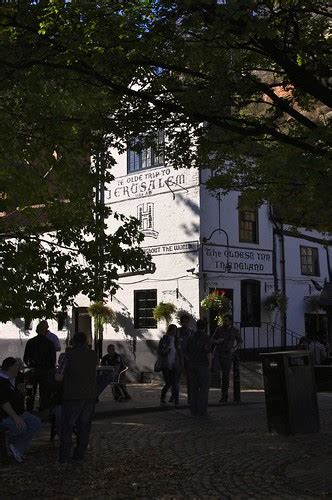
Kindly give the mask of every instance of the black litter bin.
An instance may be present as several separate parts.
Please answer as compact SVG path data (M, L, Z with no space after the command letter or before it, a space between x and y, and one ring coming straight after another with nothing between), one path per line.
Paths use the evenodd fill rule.
M314 370L309 353L304 351L290 351L288 352L281 352L261 354L262 359L265 393L268 427L269 431L275 431L281 434L308 433L318 432L320 428L317 398L314 375Z

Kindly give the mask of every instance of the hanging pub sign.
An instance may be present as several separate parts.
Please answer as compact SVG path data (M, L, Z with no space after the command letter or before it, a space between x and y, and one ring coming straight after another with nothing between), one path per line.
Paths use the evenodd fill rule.
M203 244L202 249L203 272L210 272L238 274L244 274L267 275L272 274L272 250L259 249L219 245L209 245Z

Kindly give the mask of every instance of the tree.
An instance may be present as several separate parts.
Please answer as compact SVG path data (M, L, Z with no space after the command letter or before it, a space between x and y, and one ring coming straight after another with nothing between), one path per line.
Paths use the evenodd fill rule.
M129 134L146 133L146 141L152 141L149 132L161 127L167 130L169 138L168 162L177 166L194 164L216 170L210 188L239 189L253 202L268 200L278 205L283 219L324 230L332 229L329 196L331 186L330 167L331 151L330 110L332 102L330 61L331 57L330 2L311 0L228 0L225 5L213 0L165 1L151 0L133 0L129 2L105 0L96 4L81 1L67 2L52 0L52 2L25 3L19 8L12 3L1 8L2 45L0 51L1 89L5 99L1 110L4 159L15 158L23 151L32 154L57 145L76 157L79 138L96 130L109 134L117 148Z
M329 122L331 116L330 27L331 11L327 1L230 0L224 5L212 0L172 1L145 0L88 2L51 0L47 2L8 3L0 7L0 58L2 103L0 107L0 178L3 194L0 200L0 211L17 214L16 207L24 208L24 229L2 224L2 233L16 237L35 252L31 261L18 252L13 260L11 241L3 243L3 264L8 267L7 287L19 268L33 290L40 285L36 270L46 276L58 265L61 270L43 310L50 313L60 280L72 298L81 285L74 280L82 272L82 288L96 301L116 283L116 272L112 266L105 270L105 258L113 259L113 254L104 255L100 245L109 243L103 224L107 214L96 211L92 194L99 176L85 159L92 154L96 156L110 147L123 151L128 137L141 134L141 146L151 144L157 128L167 130L166 160L170 165L208 167L215 171L209 185L212 189L239 189L252 204L266 200L278 207L279 219L311 228L331 231L331 133ZM126 220L114 239L121 245L130 244L126 237L132 233L134 243L139 241L137 222ZM143 256L140 252L137 258L115 244L111 248L117 265L135 266ZM40 242L46 224L56 232L56 244L48 254ZM89 264L85 267L74 258L69 259L62 246L82 252ZM112 159L108 153L104 180L111 181ZM13 290L4 288L2 301L12 296ZM109 272L110 282L104 283L100 277ZM29 310L40 300L41 294L29 304ZM42 223L36 215L42 213Z
M23 317L27 320L44 317L52 317L60 310L64 310L74 303L75 297L81 293L89 297L91 301L102 302L105 296L114 295L118 287L118 270L133 271L149 266L151 260L139 246L144 237L140 231L139 222L136 218L118 214L95 197L92 186L110 179L107 166L107 154L103 154L101 159L96 159L83 175L79 174L79 181L90 179L85 197L78 199L71 199L31 206L16 211L1 220L0 258L2 273L2 279L0 285L0 321L7 321L13 318ZM109 228L110 219L115 221L119 227ZM83 193L81 184L76 194ZM101 162L106 164L104 169L99 168Z

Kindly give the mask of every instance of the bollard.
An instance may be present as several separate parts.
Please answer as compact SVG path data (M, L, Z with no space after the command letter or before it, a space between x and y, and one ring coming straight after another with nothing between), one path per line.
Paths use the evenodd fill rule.
M234 402L241 402L241 393L240 374L240 361L239 357L237 353L234 353L233 360L233 398Z

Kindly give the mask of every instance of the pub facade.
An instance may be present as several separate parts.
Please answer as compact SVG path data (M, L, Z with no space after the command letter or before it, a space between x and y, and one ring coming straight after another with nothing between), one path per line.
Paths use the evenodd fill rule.
M255 208L244 206L237 191L226 194L207 191L206 182L211 174L208 170L200 172L196 169L174 169L164 164L163 156L148 149L139 153L128 150L117 157L113 172L115 179L105 188L105 203L110 205L113 211L138 218L145 238L142 245L152 258L153 269L134 275L123 274L120 279L120 288L108 304L117 314L119 327L117 332L109 324L104 327L104 350L111 341L125 356L136 379L141 372L150 372L153 367L157 344L166 327L164 322L156 322L152 313L154 307L161 302L170 302L178 308L172 322L178 323L178 316L185 312L192 318L192 328L196 319L206 317L209 333L213 332L216 325L214 312L202 310L201 301L213 290L226 295L230 299L233 321L241 330L244 341L244 350L263 350L267 348L296 344L302 336L311 331L325 331L327 318L317 305L316 299L325 280L329 280L331 253L331 240L325 235L312 231L299 230L296 234L285 226L280 229L267 203ZM91 335L92 323L87 311L89 300L81 295L76 301L76 306L69 309L67 321L49 321L51 328L63 342L76 331L82 330ZM26 339L35 332L35 321L27 328L18 320L2 326L2 341L6 354L21 356ZM273 307L274 296L287 298L287 303Z

